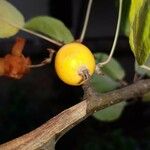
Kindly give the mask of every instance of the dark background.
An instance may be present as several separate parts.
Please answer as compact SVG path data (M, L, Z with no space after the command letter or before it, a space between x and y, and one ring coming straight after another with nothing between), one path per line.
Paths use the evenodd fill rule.
M87 2L89 1L85 0L36 0L26 0L22 1L16 0L8 0L13 4L22 12L25 17L26 20L30 19L33 17L41 15L50 15L60 19L68 26L75 35L78 34L79 36L79 32L81 29L82 24L85 12ZM94 0L94 2L92 6L92 9L87 32L86 37L94 38L108 36L113 36L115 31L116 19L116 12L117 14L116 4L115 0L104 0L106 1L98 0Z
M66 85L59 80L54 70L53 61L52 64L41 67L43 68L32 69L30 73L26 75L20 80L16 80L6 77L0 77L0 143L3 143L26 133L34 129L65 109L79 102L82 98L83 92L81 87L74 87ZM71 150L130 150L150 150L150 144L149 140L150 136L150 105L138 101L138 102L130 104L124 111L120 119L110 123L98 121L92 117L90 117L78 125L70 131L57 143L56 148L58 150L63 148ZM35 16L42 15L50 15L55 17L61 19L72 32L76 39L79 37L81 30L87 2L87 0L26 0L22 1L18 0L10 0L10 2L16 6L24 15L27 20ZM86 35L84 42L93 52L104 52L109 53L113 40L117 18L117 11L116 2L112 0L94 0L92 10ZM35 37L26 33L21 32L16 36L22 36L26 38L27 42L24 50L24 54L31 57L33 63L41 62L47 55L46 48L51 47L58 49L55 46L41 39ZM127 72L126 80L131 83L134 76L134 59L128 43L128 39L121 34L120 35L114 57L120 62ZM15 37L0 40L0 56L3 56L9 52L14 41Z

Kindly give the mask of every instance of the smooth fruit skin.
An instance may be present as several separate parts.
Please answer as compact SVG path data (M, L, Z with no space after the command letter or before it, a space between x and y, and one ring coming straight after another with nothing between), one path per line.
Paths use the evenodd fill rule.
M94 73L95 67L95 60L93 55L89 49L81 43L74 42L72 43L67 44L60 48L56 55L55 60L55 69L57 74L61 80L67 84L76 86L79 85L83 84L82 80L82 76L80 75L79 74L83 68L87 68L89 72L90 76L91 75Z

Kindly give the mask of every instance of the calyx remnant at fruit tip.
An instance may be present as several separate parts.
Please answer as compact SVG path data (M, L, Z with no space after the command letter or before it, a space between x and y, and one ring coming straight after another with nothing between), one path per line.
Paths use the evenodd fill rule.
M81 77L82 75L82 78L80 82L79 80L79 84L83 82L84 82L89 79L91 75L90 75L89 71L86 66L81 66L79 69L78 73Z

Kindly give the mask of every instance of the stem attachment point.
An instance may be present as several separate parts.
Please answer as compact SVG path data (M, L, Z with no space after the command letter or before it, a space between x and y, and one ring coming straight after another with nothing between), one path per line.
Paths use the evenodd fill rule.
M79 83L79 84L88 80L89 80L91 76L90 77L89 69L88 71L87 67L83 66L79 69L79 74L82 78L80 82Z

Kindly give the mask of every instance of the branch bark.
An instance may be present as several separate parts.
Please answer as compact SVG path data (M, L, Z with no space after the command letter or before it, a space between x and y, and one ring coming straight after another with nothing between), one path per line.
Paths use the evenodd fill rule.
M150 90L150 79L145 79L147 80L142 80L132 84L126 87L100 95L90 93L86 98L86 99L75 105L74 106L67 109L62 112L48 121L44 124L38 128L20 137L8 142L1 145L0 146L0 150L26 150L31 149L29 150L42 149L47 149L54 150L55 145L58 139L63 135L69 130L93 113L97 111L105 108L125 100L141 96L145 93L149 92Z

